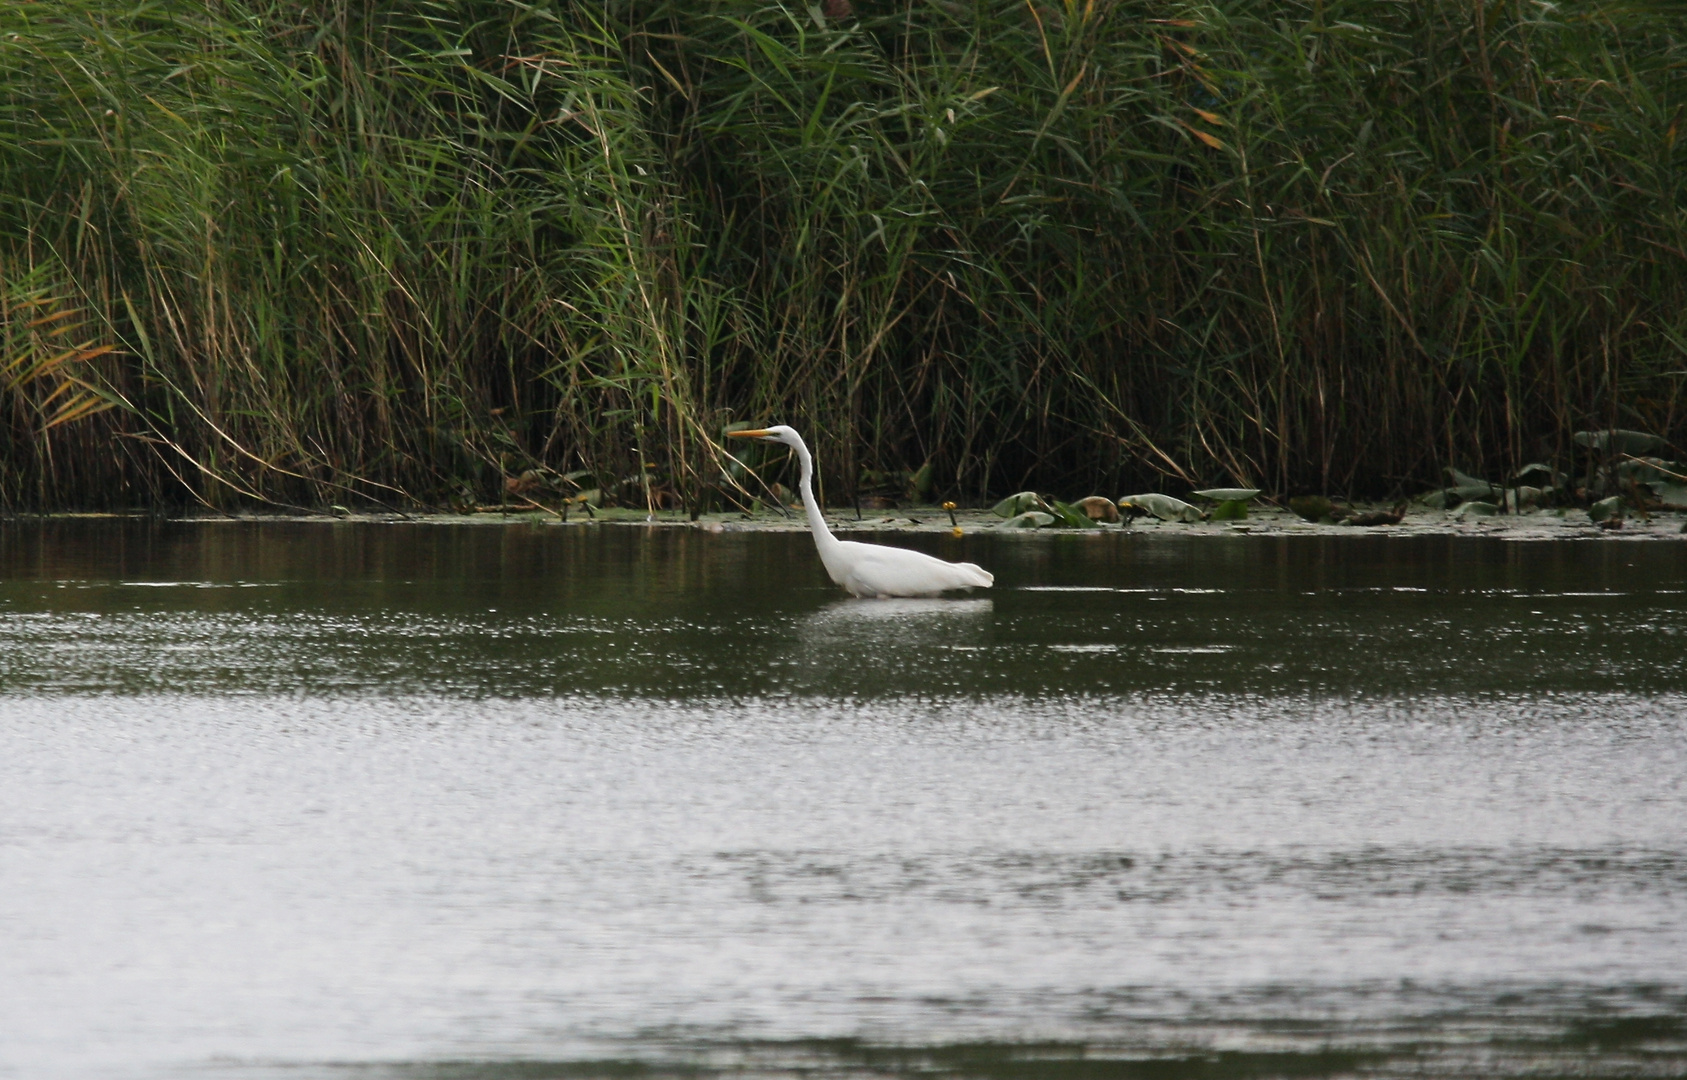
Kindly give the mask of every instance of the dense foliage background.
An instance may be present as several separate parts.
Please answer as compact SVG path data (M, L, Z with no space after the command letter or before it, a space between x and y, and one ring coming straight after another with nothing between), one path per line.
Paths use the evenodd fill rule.
M540 467L605 486L636 476L691 508L719 496L722 428L731 421L790 422L809 434L834 502L929 462L935 493L970 499L1030 485L1076 494L1224 483L1373 495L1432 484L1446 464L1496 474L1532 460L1572 462L1572 430L1639 427L1682 440L1687 341L1687 208L1682 197L1687 12L1644 4L1462 0L826 0L825 8L745 2L152 2L0 0L0 503L28 506L495 501L505 476Z

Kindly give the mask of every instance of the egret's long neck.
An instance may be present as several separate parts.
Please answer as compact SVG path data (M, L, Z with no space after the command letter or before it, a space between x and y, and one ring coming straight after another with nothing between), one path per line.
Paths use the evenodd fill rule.
M793 448L799 459L801 468L799 486L801 496L815 541L823 560L841 543L829 531L813 492L812 482L813 474L813 458L805 444L799 439Z

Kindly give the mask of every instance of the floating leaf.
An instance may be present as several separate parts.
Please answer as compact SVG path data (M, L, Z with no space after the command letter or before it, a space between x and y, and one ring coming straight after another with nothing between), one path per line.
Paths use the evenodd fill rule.
M1595 522L1600 522L1624 516L1621 496L1612 496L1593 503L1588 509L1589 518Z
M1476 500L1488 501L1500 498L1503 489L1487 481L1472 477L1450 466L1446 471L1452 481L1449 485L1419 497L1419 501L1428 506L1440 508L1449 508L1463 501Z
M1145 493L1123 497L1119 502L1120 509L1135 508L1166 521L1197 522L1205 519L1207 515L1198 508L1182 500L1159 493Z
M1037 511L1029 511L1015 515L1000 523L999 528L1023 528L1032 529L1046 527L1054 524L1056 520L1053 515Z
M994 506L991 511L999 517L1011 518L1029 511L1038 511L1046 514L1050 508L1040 495L1033 491L1024 491L1008 497Z
M1246 519L1248 515L1247 510L1247 500L1241 499L1231 499L1219 502L1211 512L1211 519L1217 521Z
M1462 500L1468 500L1479 499L1485 501L1493 499L1502 489L1492 484L1483 483L1479 485L1461 485L1447 490Z
M1474 499L1479 498L1485 500L1495 497L1501 489L1495 483L1466 474L1455 468L1450 466L1445 469L1452 482L1448 488L1459 494L1462 499Z
M1454 513L1454 518L1461 519L1475 517L1486 517L1498 515L1501 511L1499 505L1481 500L1474 500L1463 503Z
M927 460L917 471L913 472L909 479L909 485L917 500L923 503L929 500L933 484L934 474L933 463Z
M1684 471L1682 464L1653 457L1638 457L1619 462L1612 471L1620 478L1640 483L1651 483L1655 481L1680 480Z
M1289 506L1292 511L1307 521L1315 523L1331 517L1333 506L1331 500L1323 496L1298 496L1289 499Z
M1403 519L1406 504L1400 503L1391 511L1376 510L1355 514L1345 519L1343 523L1348 526L1365 527L1389 526L1399 524Z
M1054 499L1051 503L1051 509L1058 523L1067 527L1080 528L1088 528L1097 527L1097 523L1093 520L1080 508Z
M1113 523L1117 523L1120 519L1119 512L1113 501L1105 497L1093 495L1080 500L1074 505L1085 513L1092 521Z
M1544 463L1530 463L1519 468L1512 476L1513 481L1520 481L1533 477L1538 477L1544 481L1542 487L1555 487L1560 485L1565 478L1563 473Z
M1687 484L1658 481L1650 485L1655 494L1665 507L1677 509L1687 509Z
M1572 439L1578 445L1603 452L1607 451L1639 456L1653 453L1664 448L1666 440L1650 433L1621 429L1609 429L1595 432L1585 431L1573 433Z
M1245 503L1260 495L1260 489L1240 488L1233 489L1209 489L1192 492L1193 495L1213 500L1219 502L1240 502Z

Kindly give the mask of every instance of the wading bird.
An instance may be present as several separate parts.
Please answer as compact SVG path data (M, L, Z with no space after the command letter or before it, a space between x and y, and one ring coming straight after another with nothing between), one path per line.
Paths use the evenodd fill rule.
M993 575L972 563L950 563L913 550L836 539L828 529L812 490L813 458L799 434L792 428L781 425L764 429L729 432L730 436L782 443L794 449L801 463L800 492L821 561L831 579L855 597L898 597L932 595L948 590L974 587L989 588L993 583Z

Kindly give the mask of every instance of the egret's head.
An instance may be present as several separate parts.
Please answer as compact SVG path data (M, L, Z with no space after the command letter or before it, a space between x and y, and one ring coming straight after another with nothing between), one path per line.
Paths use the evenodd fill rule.
M801 440L797 433L793 428L783 425L778 425L763 429L744 430L728 432L729 436L736 438L746 438L764 441L783 443L794 447L800 444Z

